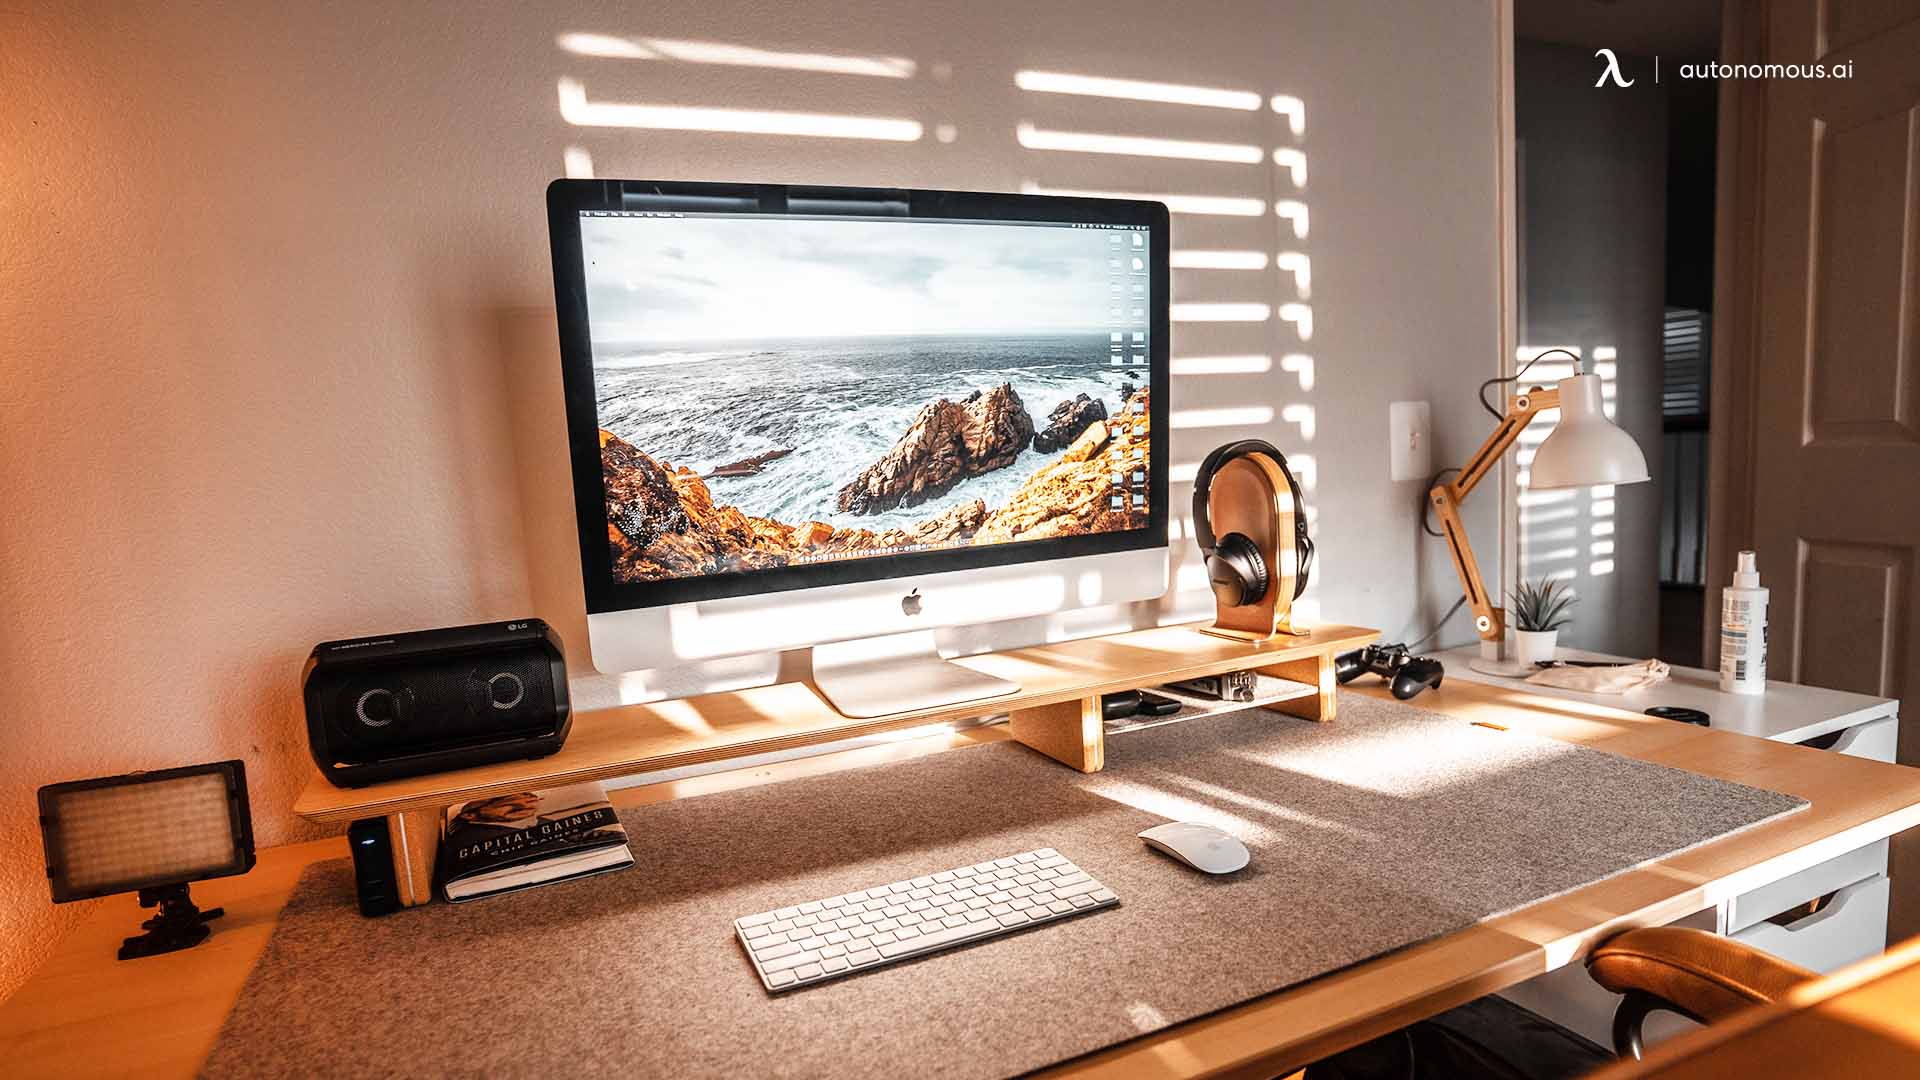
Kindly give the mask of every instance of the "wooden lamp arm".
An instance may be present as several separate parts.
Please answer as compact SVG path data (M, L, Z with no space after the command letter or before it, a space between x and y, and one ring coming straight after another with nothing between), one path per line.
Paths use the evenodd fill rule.
M1559 391L1536 387L1513 397L1498 427L1486 440L1452 481L1435 484L1429 497L1437 515L1465 595L1475 615L1475 630L1482 640L1499 641L1504 635L1504 613L1488 594L1470 545L1469 537L1459 515L1459 507L1474 487L1481 481L1539 412L1559 407Z

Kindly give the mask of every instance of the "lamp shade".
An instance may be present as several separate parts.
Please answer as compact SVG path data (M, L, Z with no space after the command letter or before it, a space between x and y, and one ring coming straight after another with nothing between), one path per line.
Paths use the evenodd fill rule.
M1600 377L1584 373L1562 380L1558 386L1561 415L1554 429L1537 450L1530 466L1529 486L1534 489L1634 483L1650 479L1644 456L1634 439L1605 416Z

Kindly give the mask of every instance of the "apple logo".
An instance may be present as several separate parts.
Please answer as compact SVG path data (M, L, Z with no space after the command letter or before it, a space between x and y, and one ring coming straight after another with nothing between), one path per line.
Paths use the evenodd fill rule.
M901 606L903 613L907 616L918 616L921 612L921 605L922 599L916 587L901 599Z

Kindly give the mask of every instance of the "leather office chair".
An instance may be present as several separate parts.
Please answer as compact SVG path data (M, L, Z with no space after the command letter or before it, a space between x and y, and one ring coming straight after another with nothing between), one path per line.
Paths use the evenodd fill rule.
M1817 978L1818 974L1726 937L1701 930L1676 927L1648 927L1623 932L1594 949L1587 959L1589 973L1601 987L1625 995L1615 1014L1611 1032L1615 1052L1622 1058L1641 1056L1643 1023L1650 1013L1665 1009L1706 1025L1756 1005L1773 1002L1794 987Z

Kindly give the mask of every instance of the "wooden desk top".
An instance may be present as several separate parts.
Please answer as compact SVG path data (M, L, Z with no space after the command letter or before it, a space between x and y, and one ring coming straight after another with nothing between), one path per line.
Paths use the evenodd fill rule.
M1668 922L1920 822L1920 771L1659 720L1594 706L1450 680L1441 691L1424 694L1414 703L1467 720L1562 739L1686 770L1801 796L1813 803L1808 810L1434 941L1064 1064L1055 1075L1114 1076L1272 1075L1576 959L1596 941L1627 927ZM18 1075L192 1075L208 1051L303 867L314 860L345 855L344 841L337 839L266 850L252 874L196 886L196 899L228 908L211 941L191 951L122 964L113 959L114 947L139 921L132 897L114 898L55 950L44 968L0 1009L0 1052ZM626 791L618 799L627 806L824 772L1006 736L1001 728L980 729ZM1369 678L1354 687L1365 694L1386 692Z

